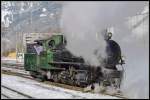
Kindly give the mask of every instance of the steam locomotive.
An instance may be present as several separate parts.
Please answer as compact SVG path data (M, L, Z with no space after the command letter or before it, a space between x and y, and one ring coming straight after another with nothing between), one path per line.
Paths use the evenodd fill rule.
M50 38L42 40L35 40L35 43L29 44L27 44L27 48L26 52L24 56L24 67L26 71L29 71L31 76L41 81L48 80L56 82L58 82L71 85L85 87L94 83L98 83L105 87L110 86L117 87L115 88L120 88L120 86L123 74L123 70L119 70L116 65L120 65L124 64L124 60L122 59L120 47L118 43L111 39L112 34L110 33L109 33L105 35L105 40L107 44L106 50L107 54L107 57L102 60L101 65L97 66L93 66L86 63L82 57L77 57L75 56L69 51L66 48L67 41L63 35L52 35Z

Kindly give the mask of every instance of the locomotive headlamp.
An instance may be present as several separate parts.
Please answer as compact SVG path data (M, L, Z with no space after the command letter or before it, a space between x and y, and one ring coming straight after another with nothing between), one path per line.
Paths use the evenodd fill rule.
M110 31L108 34L108 39L111 39L112 35L112 33Z
M106 33L104 35L105 40L107 40L111 39L112 35L112 33L110 32Z

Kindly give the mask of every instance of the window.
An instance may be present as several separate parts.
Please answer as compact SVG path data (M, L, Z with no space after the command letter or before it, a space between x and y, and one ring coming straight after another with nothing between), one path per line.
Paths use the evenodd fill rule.
M48 43L49 48L54 48L55 44L55 41L54 40L50 40Z

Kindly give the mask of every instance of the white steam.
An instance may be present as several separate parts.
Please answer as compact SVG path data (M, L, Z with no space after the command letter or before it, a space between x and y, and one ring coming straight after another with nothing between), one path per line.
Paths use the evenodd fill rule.
M99 50L98 55L100 55L102 57L106 57L105 50L106 44L103 38L103 30L110 27L123 22L127 17L135 15L135 14L144 6L140 4L145 4L142 2L66 2L62 10L62 15L61 24L62 30L66 37L68 42L67 47L74 55L78 56L82 56L86 61L92 65L100 65L100 61L98 60L97 55L94 54L95 50Z
M145 26L145 28L140 28L141 24L133 27L131 26L132 30L130 30L130 28L125 27L124 22L126 22L128 17L131 17L137 14L140 14L142 11L147 2L139 1L134 2L128 1L122 2L115 1L117 2L106 2L100 1L102 2L67 2L64 6L62 11L62 15L61 24L63 32L67 39L67 47L73 54L77 56L81 56L88 62L92 65L99 65L100 63L98 59L94 54L95 50L98 49L101 56L104 57L106 56L105 52L105 48L106 44L103 38L103 37L102 33L104 29L112 27L116 27L113 30L113 39L119 43L121 47L123 55L125 55L126 59L125 58L126 62L125 68L126 74L123 84L122 89L125 94L126 95L131 98L148 98L148 93L149 89L148 82L148 62L149 64L148 57L148 47L149 49L148 42L149 41L148 34L149 36L148 31L146 31L149 26ZM140 35L142 34L140 33L144 34L146 35Z
M148 57L149 53L149 10L145 9L143 10L144 14L143 15L139 15L135 16L129 18L128 22L126 22L126 24L119 25L113 28L113 39L117 41L121 46L122 52L124 56L125 54L125 60L126 64L124 65L125 71L125 76L123 82L122 81L123 85L122 84L121 88L124 94L130 98L149 98L149 55ZM144 8L148 8L149 5L148 5ZM128 26L125 26L126 25Z

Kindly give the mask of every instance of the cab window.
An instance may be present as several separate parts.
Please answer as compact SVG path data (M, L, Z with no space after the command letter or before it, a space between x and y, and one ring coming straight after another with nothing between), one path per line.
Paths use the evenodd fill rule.
M54 40L50 40L48 43L49 48L54 48L55 46L55 41Z

